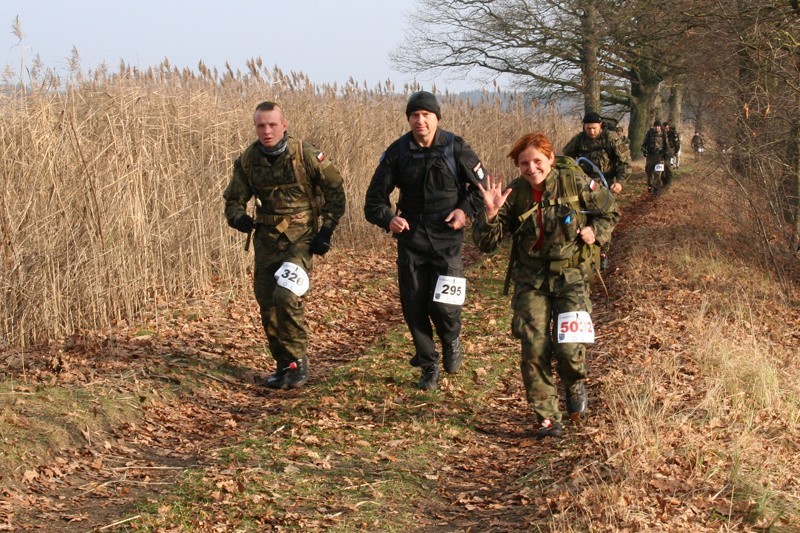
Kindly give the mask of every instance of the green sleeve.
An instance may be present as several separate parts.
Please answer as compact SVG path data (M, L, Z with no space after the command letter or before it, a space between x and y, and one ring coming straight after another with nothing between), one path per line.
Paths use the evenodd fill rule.
M246 204L253 195L253 193L245 174L242 163L242 155L234 163L231 180L223 193L223 197L225 200L225 208L224 212L228 225L233 228L238 218L246 213Z

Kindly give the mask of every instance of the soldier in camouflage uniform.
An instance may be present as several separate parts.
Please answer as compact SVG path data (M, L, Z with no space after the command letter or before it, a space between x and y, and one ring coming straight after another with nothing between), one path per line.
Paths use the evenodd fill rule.
M566 390L566 407L571 419L577 419L586 409L587 400L584 382L586 375L586 346L578 342L559 342L562 331L556 328L562 318L562 328L571 315L580 312L590 313L589 282L592 262L596 256L595 248L608 240L619 218L616 202L610 192L584 173L569 157L555 157L551 142L542 133L531 133L519 139L509 153L522 174L504 190L500 180L488 176L486 186L481 186L485 208L479 213L473 226L473 240L482 251L491 253L505 236L510 235L513 239L509 272L514 281L512 333L521 340L521 371L527 398L538 418L537 438L562 435L562 429L557 390L553 380L552 367L553 361ZM585 328L591 329L591 320L585 315L583 319Z
M647 177L649 190L656 195L660 192L663 182L654 178L654 169L656 164L660 163L664 163L665 169L663 173L665 175L668 169L669 163L670 151L668 139L662 129L662 125L660 120L655 120L653 127L646 134L641 148L642 152L646 159L646 164L645 169Z
M593 162L603 174L613 194L621 193L623 186L621 182L630 176L631 168L631 158L628 144L616 133L603 128L602 120L599 114L591 112L585 115L583 119L583 131L573 137L563 149L563 155L577 159L583 157ZM608 254L611 241L609 238L602 246L600 268L607 269L609 263ZM584 162L579 162L586 174L595 178L599 178L595 170L588 164Z
M345 197L342 178L339 172L320 150L287 134L287 123L281 107L272 102L263 102L256 107L253 119L258 139L246 149L235 162L231 180L223 194L225 201L225 216L230 226L248 235L248 245L252 232L255 251L254 290L271 353L276 362L276 371L263 382L266 387L276 389L301 387L308 379L307 334L304 318L302 296L308 288L308 274L312 267L312 254L323 255L329 250L332 234L345 210ZM255 219L246 213L246 204L253 197L257 198Z
M622 126L617 126L615 130L615 131L617 135L624 144L630 149L630 139L626 136L624 134L624 130Z

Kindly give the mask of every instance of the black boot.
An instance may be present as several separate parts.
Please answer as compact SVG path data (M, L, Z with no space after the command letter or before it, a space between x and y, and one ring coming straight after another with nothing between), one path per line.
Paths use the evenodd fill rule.
M457 338L452 341L443 345L443 367L446 372L452 374L457 373L461 366L462 362L462 352L459 338Z
M418 385L419 389L426 391L433 391L438 389L439 368L437 363L430 366L422 367L421 378Z
M300 359L298 359L289 364L287 371L286 385L288 389L300 388L305 384L308 378L309 368L308 360L307 356L304 356Z
M538 439L542 439L548 437L561 437L563 433L562 425L558 421L547 418L541 419L535 438Z
M585 412L587 405L587 396L583 379L570 384L566 389L566 403L569 416L571 420L576 420Z
M287 384L287 377L288 367L278 368L275 373L267 377L262 383L264 387L272 389L282 389L286 388Z

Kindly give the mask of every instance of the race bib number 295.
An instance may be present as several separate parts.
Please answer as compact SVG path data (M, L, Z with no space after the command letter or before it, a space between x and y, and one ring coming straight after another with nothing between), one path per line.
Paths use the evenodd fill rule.
M464 304L466 293L466 279L459 277L440 275L437 280L436 286L434 291L433 300L434 302L450 304L459 306Z
M557 320L557 338L559 343L594 343L595 339L595 333L591 317L589 313L585 311L559 313Z

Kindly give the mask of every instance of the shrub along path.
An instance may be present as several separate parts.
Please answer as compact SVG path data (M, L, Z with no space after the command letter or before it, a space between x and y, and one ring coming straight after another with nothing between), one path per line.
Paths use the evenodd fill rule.
M663 436L664 448L647 452L647 412L628 426L618 420L645 401L633 395L626 406L613 394L649 367L671 359L677 369L653 392L659 404L694 405L701 394L697 368L687 355L695 342L686 326L689 311L700 295L657 264L651 271L627 270L626 261L640 252L627 241L631 230L646 225L667 240L676 215L631 187L615 239L612 271L606 274L607 297L598 285L593 299L598 341L590 350L590 417L567 427L563 440L534 440L531 413L524 401L518 366L518 343L509 335L509 298L501 295L507 250L485 257L468 245L469 296L465 311L465 366L458 376L444 376L440 392L426 393L415 390L417 375L407 364L412 345L403 325L394 278L394 252L387 237L387 253L368 256L337 249L315 265L308 308L312 377L307 387L298 391L265 391L253 382L271 366L262 346L256 307L249 293L234 294L220 285L211 297L187 301L176 311L160 311L159 319L143 326L118 325L113 331L91 332L71 339L58 349L6 356L5 379L11 384L3 399L3 448L22 457L4 472L0 530L75 531L105 530L213 531L289 529L378 530L617 530L736 529L761 520L749 498L738 499L719 472L730 466L723 456L707 471L680 452L681 432ZM40 406L60 401L65 407L52 418L72 428L72 442L48 453L23 451L33 443ZM42 428L36 439L47 444L50 431ZM719 437L723 429L710 427L709 442ZM677 185L669 194L691 196Z

